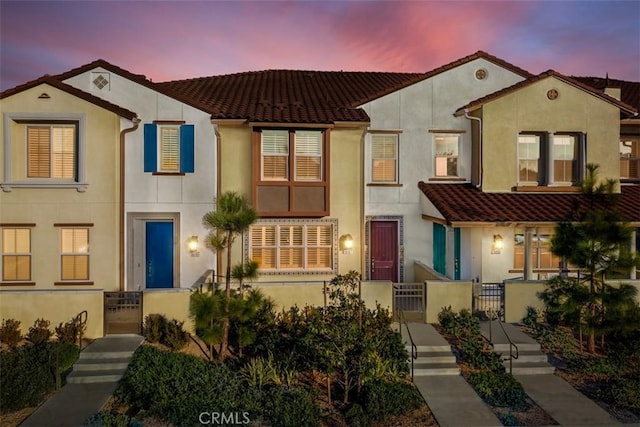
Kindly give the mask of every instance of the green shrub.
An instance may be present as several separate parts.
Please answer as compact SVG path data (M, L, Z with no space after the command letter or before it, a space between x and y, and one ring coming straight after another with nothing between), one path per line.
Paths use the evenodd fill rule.
M468 381L484 401L490 405L500 407L508 407L517 411L528 409L530 406L527 401L527 396L523 390L521 385L516 381L512 375L506 373L484 372L475 372L470 374Z
M144 425L134 418L132 418L125 414L121 414L110 412L99 412L94 414L85 422L83 427L141 427Z
M452 335L456 335L457 330L456 313L453 311L451 306L443 307L438 314L438 321L442 328L448 333Z
M198 357L175 352L164 351L154 347L143 345L137 349L128 368L120 382L115 394L123 402L150 415L155 415L178 426L198 424L198 416L202 411L214 409L218 412L224 413L245 411L244 396L248 394L240 375L225 364L212 364Z
M149 342L154 343L159 343L162 339L168 322L165 316L160 314L150 314L145 317L143 327L145 339Z
M640 411L640 374L634 374L636 375L620 376L615 378L607 382L606 386L599 397L609 403L613 404L618 408L623 408L638 412Z
M321 409L313 402L313 395L308 391L299 387L276 386L267 388L263 391L263 416L270 425L286 427L295 427L316 426L320 424L321 414Z
M362 422L362 425L368 425L374 422L384 420L387 416L400 415L420 407L424 402L422 396L413 384L404 382L389 382L382 380L376 380L365 384L357 403L361 405L363 410L366 415L366 420L359 418L362 416L357 408L351 408L348 412L348 417L355 417L353 422Z
M40 345L46 343L51 339L52 333L49 329L50 321L38 318L34 323L33 327L30 327L26 337L28 341L35 345Z
M189 335L183 328L184 322L180 322L174 319L171 321L166 323L164 333L161 339L161 342L170 348L174 350L179 350L185 347L189 340Z
M70 321L65 323L60 323L59 326L55 327L55 334L57 338L58 342L72 344L79 344L80 337L84 334L87 325L82 325L74 320Z
M46 343L41 345L25 346L0 353L0 365L2 369L2 387L0 387L0 408L3 413L38 405L48 393L54 390L56 383L56 373L61 380L64 372L68 371L78 357L79 351L77 347L72 345L53 343Z
M20 343L22 339L22 335L20 331L20 321L13 319L4 319L0 328L0 342L6 344L10 348L14 348Z
M539 324L541 319L541 315L540 311L536 308L531 306L527 306L526 311L526 316L522 319L522 323L526 326L532 329L536 329Z

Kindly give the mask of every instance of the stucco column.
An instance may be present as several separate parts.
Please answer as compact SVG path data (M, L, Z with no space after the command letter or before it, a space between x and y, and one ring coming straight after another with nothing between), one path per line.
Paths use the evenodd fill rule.
M531 227L525 227L524 244L524 259L523 280L531 280L533 276L533 267L531 261L532 250L533 230L535 230Z

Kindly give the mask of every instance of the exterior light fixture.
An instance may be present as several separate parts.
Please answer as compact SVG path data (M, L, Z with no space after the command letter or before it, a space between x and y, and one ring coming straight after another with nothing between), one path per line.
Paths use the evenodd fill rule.
M353 245L353 239L351 235L350 234L347 234L340 236L339 240L340 250L341 250L343 254L348 254L352 253Z
M187 244L189 252L190 252L191 256L195 256L193 257L199 256L199 251L198 236L194 235L193 235L187 240Z
M500 254L502 249L504 248L504 241L501 235L497 234L493 235L493 239L491 253L494 254Z

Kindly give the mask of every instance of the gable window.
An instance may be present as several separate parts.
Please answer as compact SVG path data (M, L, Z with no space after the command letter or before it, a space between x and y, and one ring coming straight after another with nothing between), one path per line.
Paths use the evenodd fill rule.
M620 178L627 180L636 180L640 179L640 138L625 138L620 141Z
M252 226L250 230L249 247L249 257L258 263L260 270L264 272L279 272L285 270L289 272L333 272L335 263L334 259L337 250L334 233L335 223L324 221L296 222L282 221L284 222L266 222L262 224Z
M399 136L396 134L371 134L371 158L372 162L371 169L371 181L374 183L389 183L393 184L398 182L398 144Z
M194 125L159 122L155 123L148 123L144 125L144 171L159 174L181 174L194 172L194 140L195 136L194 131Z
M329 165L327 161L329 154L329 129L286 129L268 128L254 130L252 148L253 167L252 172L254 188L252 195L252 202L261 217L271 217L296 216L303 217L321 217L329 214Z
M62 281L85 280L89 279L89 228L60 228L60 250L61 272L60 277Z
M436 177L459 177L458 166L458 159L459 135L434 135L434 153L435 162L434 169Z
M76 125L68 124L59 125L27 125L27 178L41 178L71 180L76 181L77 129Z
M532 234L531 251L531 265L533 269L550 270L558 270L560 267L561 258L555 255L551 251L551 239L553 235L553 228L535 228ZM518 270L524 269L525 253L525 230L516 228L514 238L514 268Z
M31 232L30 228L2 228L2 243L1 247L2 257L2 281L6 282L31 281Z
M518 134L517 146L518 168L518 184L525 186L575 186L583 177L586 164L586 135L579 133L560 132L556 133L535 132Z

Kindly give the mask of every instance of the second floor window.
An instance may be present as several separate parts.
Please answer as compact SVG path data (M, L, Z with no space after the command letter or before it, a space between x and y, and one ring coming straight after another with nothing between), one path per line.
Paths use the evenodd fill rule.
M577 147L575 135L554 135L552 139L553 175L553 182L563 184L571 184L575 182L576 150Z
M394 134L373 134L371 141L371 152L372 160L371 179L373 183L398 183L398 135Z
M625 138L620 141L620 179L635 180L640 179L640 138Z
M538 169L540 153L540 137L537 135L520 135L518 138L518 164L519 182L524 183L538 183L539 179Z
M42 178L68 180L76 180L77 158L77 126L68 124L53 125L27 125L27 178Z
M194 172L195 160L195 132L194 125L169 123L157 122L159 123L146 123L144 126L144 171L156 173L160 174L165 173L176 173L181 174Z
M261 145L261 180L266 181L322 181L323 151L323 136L321 131L303 130L290 131L286 130L263 130ZM291 153L293 153L293 177L291 177L290 167Z
M531 132L518 135L517 145L518 169L518 185L531 186L568 185L573 187L582 179L586 163L586 134L565 132L552 134L543 132Z
M456 135L436 135L434 138L435 167L434 169L436 177L458 177L458 155L459 137Z

